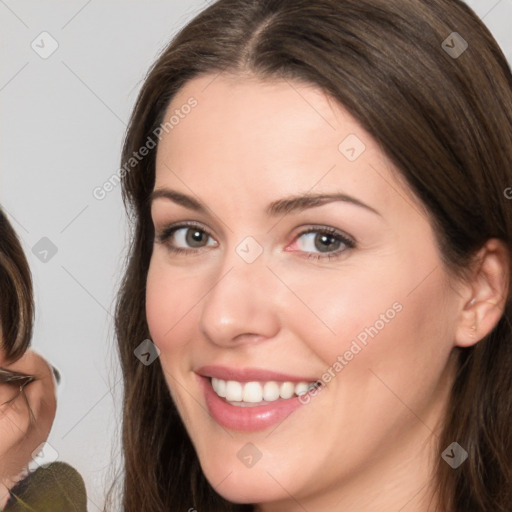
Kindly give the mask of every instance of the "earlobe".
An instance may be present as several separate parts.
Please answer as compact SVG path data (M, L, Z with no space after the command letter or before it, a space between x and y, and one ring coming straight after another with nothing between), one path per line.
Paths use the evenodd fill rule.
M509 252L503 241L496 239L489 239L478 253L475 260L476 262L470 284L471 298L464 303L461 310L455 336L455 345L461 347L470 347L488 335L498 323L503 313L509 292L510 266Z

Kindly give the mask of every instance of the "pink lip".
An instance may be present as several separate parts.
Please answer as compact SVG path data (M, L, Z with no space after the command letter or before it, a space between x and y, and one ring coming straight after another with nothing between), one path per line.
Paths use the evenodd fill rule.
M213 377L225 380L234 380L240 382L263 381L272 381L283 382L287 381L294 382L315 382L319 377L299 376L289 375L273 371L255 368L248 368L240 369L214 365L206 365L194 371L202 377Z
M197 375L205 395L205 400L211 415L218 424L227 429L238 431L252 432L266 429L283 421L302 405L298 397L291 398L285 400L279 399L266 405L250 407L239 407L231 405L223 398L219 397L214 391L208 377ZM259 376L256 380L267 380L267 378L263 379ZM232 380L241 380L239 378Z

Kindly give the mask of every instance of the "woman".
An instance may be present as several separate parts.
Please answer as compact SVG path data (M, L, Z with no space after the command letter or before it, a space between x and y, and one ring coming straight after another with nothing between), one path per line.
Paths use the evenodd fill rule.
M39 453L44 452L46 442L54 420L56 411L56 386L60 379L59 372L38 354L29 348L33 331L34 307L32 281L28 264L16 234L4 213L0 208L0 287L1 291L0 312L0 510L7 512L37 511L42 512L53 512L73 510L86 510L86 493L83 480L76 470L66 463L58 461L40 466L34 471L29 472L29 464Z
M18 239L5 214L0 209L0 284L2 292L2 299L0 303L0 404L0 408L0 510L4 507L9 497L9 491L22 476L26 476L26 468L33 457L32 453L46 441L55 416L56 406L56 377L50 366L40 355L28 349L32 334L34 308L30 270Z
M123 442L124 452L123 510L274 511L510 511L512 507L512 349L510 283L512 213L504 191L512 182L512 79L509 66L493 37L469 7L455 0L221 0L209 6L181 30L151 68L134 107L123 150L122 194L134 224L133 240L115 317L124 380Z

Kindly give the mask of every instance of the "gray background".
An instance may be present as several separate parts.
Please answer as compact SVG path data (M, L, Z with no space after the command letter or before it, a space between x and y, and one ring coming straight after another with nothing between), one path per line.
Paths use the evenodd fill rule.
M94 197L93 190L103 185L119 168L121 144L129 113L148 67L175 32L207 4L204 0L182 1L26 1L0 0L0 10L2 65L0 69L0 97L2 112L0 127L1 161L0 201L21 239L33 273L37 308L33 347L60 370L63 380L59 387L57 415L48 441L58 454L58 458L73 465L85 479L88 495L88 510L94 512L102 507L106 483L110 482L113 461L119 461L118 431L121 393L120 373L114 347L112 315L115 295L127 246L127 230L119 185L99 200ZM470 0L470 4L493 32L508 58L512 63L512 0ZM39 53L49 52L53 43L49 36L38 36L47 31L58 44L57 50L44 60L31 46L33 40Z

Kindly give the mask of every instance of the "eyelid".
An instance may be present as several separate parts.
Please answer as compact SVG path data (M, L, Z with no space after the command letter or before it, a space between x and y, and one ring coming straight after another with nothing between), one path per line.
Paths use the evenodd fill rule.
M336 228L330 226L324 225L307 225L310 226L300 230L298 234L294 237L296 238L312 232L319 232L328 233L332 235L340 238L344 241L354 246L357 244L356 240L350 235Z
M181 228L186 227L196 227L207 233L212 236L208 228L205 227L201 222L195 221L189 220L191 221L180 221L169 224L165 224L160 231L163 232L169 231L173 229Z

